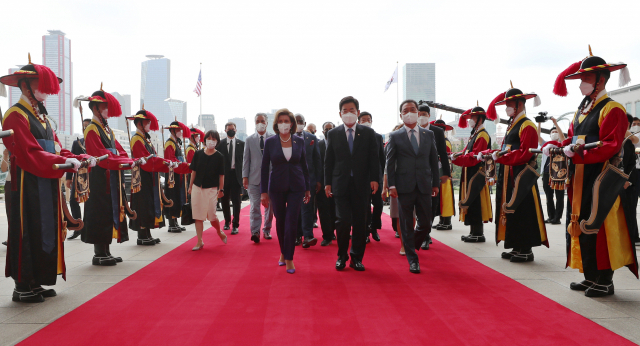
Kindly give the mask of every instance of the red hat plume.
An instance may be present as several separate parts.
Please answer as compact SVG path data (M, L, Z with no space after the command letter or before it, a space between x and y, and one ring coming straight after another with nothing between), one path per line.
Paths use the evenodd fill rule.
M200 142L203 143L204 143L204 139L205 135L203 131L199 129L195 128L192 128L191 130L191 134L192 136L198 134L196 135L200 135Z
M182 130L183 138L187 138L187 136L190 136L191 132L190 128L184 124L180 122L178 122L181 129Z
M107 117L109 118L118 117L122 115L122 111L121 106L118 100L112 95L110 93L104 92L107 101L108 109L108 113Z
M488 107L487 112L486 110L486 115L489 120L494 120L498 118L497 113L495 107L496 102L503 100L504 100L506 93L507 92L503 92L493 99Z
M460 128L465 128L468 126L467 121L467 116L470 112L471 114L472 109L469 109L460 115L458 126Z
M42 65L32 64L35 69L39 79L38 90L42 93L52 95L59 94L60 90L59 80L55 74L51 69L47 67Z
M564 97L568 95L568 91L566 85L565 78L569 75L576 73L580 69L582 61L574 63L557 76L554 86L553 93L559 96Z
M157 119L150 111L146 110L145 110L148 120L150 120L151 121L150 128L151 131L157 131L161 128L159 128L159 124Z

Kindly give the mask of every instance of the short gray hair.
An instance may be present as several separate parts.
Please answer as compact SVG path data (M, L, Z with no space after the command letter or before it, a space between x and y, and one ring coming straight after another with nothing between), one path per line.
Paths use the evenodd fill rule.
M302 114L298 113L294 115L294 117L298 117L298 116L302 118L303 122L304 122L306 123L306 119L305 118Z
M264 113L260 112L255 115L254 122L258 120L256 119L260 116L263 116L264 117L266 122L268 123L268 116Z

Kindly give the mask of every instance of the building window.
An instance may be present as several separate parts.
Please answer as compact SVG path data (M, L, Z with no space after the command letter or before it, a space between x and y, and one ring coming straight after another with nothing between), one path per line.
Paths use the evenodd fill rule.
M640 101L636 101L635 104L635 111L634 116L636 117L640 117Z

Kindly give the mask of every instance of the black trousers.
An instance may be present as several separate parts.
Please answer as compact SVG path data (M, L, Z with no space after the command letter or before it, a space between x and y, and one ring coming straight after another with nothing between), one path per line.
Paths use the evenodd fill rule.
M75 193L75 188L74 184L72 184L69 201L70 209L71 215L72 213L73 218L78 219L82 219L81 210L79 203L78 203L74 197Z
M547 214L549 219L554 220L560 221L564 210L564 200L565 190L555 190L551 188L549 184L549 176L548 172L543 174L543 189L547 199ZM555 197L555 204L554 201L554 195Z
M398 201L400 205L400 218L402 237L406 255L409 264L418 263L418 257L415 251L429 235L431 230L430 226L432 219L431 215L432 211L431 206L432 198L430 194L422 194L416 189L409 193L398 193ZM417 224L417 228L414 232L413 223L413 215L415 209L417 220L425 220Z
M338 256L344 259L348 259L349 241L349 236L351 233L351 247L350 252L351 260L362 261L366 246L367 229L366 225L367 211L369 207L369 198L368 194L364 196L355 189L355 184L351 176L346 193L339 197L334 195L336 218L336 227L338 246Z
M11 185L11 181L6 181L4 187L4 196L5 206L7 218L7 223L8 225L10 221L9 221L11 213L11 189L12 189Z
M375 194L370 194L370 204L373 205L373 211L371 211L371 208L367 208L367 225L372 229L378 230L382 228L381 221L381 217L383 209L383 203L381 193L383 189L379 188L378 189ZM382 184L378 185L382 187Z
M224 194L221 200L222 208L226 226L232 223L233 227L239 227L239 219L241 207L241 194L242 190L240 185L237 180L235 170L234 168L227 174L225 174ZM233 205L233 221L231 218L231 212L230 201Z
M321 231L322 229L323 240L332 240L336 229L336 220L335 201L333 197L329 198L326 195L325 191L323 189L318 193L316 195L316 204L318 209Z

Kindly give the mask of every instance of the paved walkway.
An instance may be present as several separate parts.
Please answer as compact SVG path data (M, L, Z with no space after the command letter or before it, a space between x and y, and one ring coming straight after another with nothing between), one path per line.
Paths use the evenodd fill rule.
M503 248L490 241L482 244L467 244L460 241L460 236L468 233L468 228L454 220L454 229L450 231L432 231L434 238L551 299L640 345L640 283L626 268L618 270L615 275L616 294L610 297L593 299L584 297L583 293L569 290L568 286L571 281L579 281L583 276L576 270L565 269L564 236L564 225L551 226L547 228L551 248L534 248L535 262L516 264L499 258ZM102 267L92 266L93 247L77 239L65 242L67 281L59 279L55 288L59 296L40 304L15 303L10 300L14 282L9 278L0 279L0 345L14 344L104 291L133 273L195 236L195 228L189 225L186 232L179 234L168 233L165 229L154 232L154 236L159 237L163 242L153 247L136 246L135 241L112 245L112 253L123 258L124 262L114 267ZM7 224L5 214L0 212L0 239L6 239ZM229 241L250 241L248 233L229 237ZM485 225L486 239L494 239L494 225ZM422 266L429 266L428 252L420 252ZM384 232L382 242L398 242L399 251L399 240ZM0 246L0 266L4 267L6 248ZM135 239L135 232L131 233L130 238ZM5 208L0 201L0 211ZM399 256L396 252L389 256ZM240 222L249 222L248 218Z

